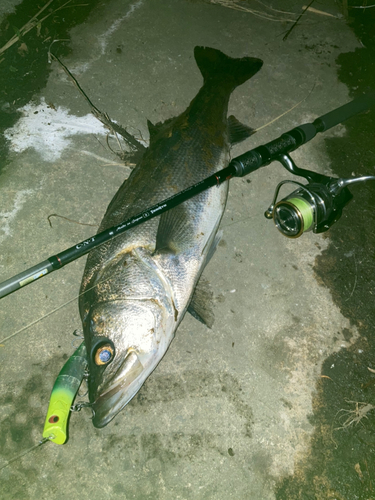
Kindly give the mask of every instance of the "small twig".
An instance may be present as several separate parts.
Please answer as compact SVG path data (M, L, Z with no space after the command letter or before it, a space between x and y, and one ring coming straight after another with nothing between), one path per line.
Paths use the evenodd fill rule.
M337 415L341 412L346 413L349 415L345 421L343 422L342 426L333 430L338 430L345 429L353 425L358 425L363 418L368 418L367 413L375 409L375 407L371 404L362 402L352 401L346 400L347 403L355 403L355 409L353 410L340 409L336 415Z
M311 1L308 5L303 11L291 27L284 36L283 39L283 41L287 41L286 40L299 21L301 18L312 4L314 1L315 0L311 0Z
M348 0L342 0L342 8L344 17L347 18L348 16Z
M302 100L297 103L291 108L284 112L283 113L264 125L254 130L254 133L270 125L281 118L285 115L290 112L298 106L303 102L310 96L314 89L316 84L314 83L313 87L312 88L308 94Z
M95 227L99 227L99 225L97 224L82 223L57 214L52 214L47 217L49 224L51 228L53 227L50 218L53 217L58 217L66 220L73 223L81 225Z
M88 156L95 158L100 161L105 162L102 166L118 166L124 169L128 169L128 167L131 171L131 167L135 165L136 164L129 164L125 165L124 163L117 162L113 162L108 159L95 154L89 151L83 150L79 150L75 148L70 148L72 149ZM99 144L104 148L105 147L101 144L99 140L98 139Z
M82 3L84 4L75 4L72 6L70 7L79 7L88 6L91 4L87 3ZM55 12L59 10L61 10L65 8L67 8L65 3L64 5L58 8ZM70 1L72 0L68 0ZM67 3L69 3L68 1Z
M347 301L352 297L352 296L356 287L357 281L357 274L358 276L357 269L357 263L355 257L355 253L353 253L353 255L355 266L355 278L353 287L351 293L347 299L344 300Z
M365 458L364 461L366 466L368 477L369 477L370 491L373 491L372 483L370 473L368 466L367 461Z
M69 39L54 39L49 46L47 55L48 59L48 63L51 64L52 62L51 55L52 57L51 49L52 45L57 42L61 42L70 41Z
M268 9L273 11L274 12L285 14L289 14L294 16L298 14L292 12L275 9L274 8L267 5L259 0L255 0L255 1Z
M271 21L281 22L288 21L292 22L295 19L290 19L283 17L277 17L271 14L264 12L252 9L239 4L234 0L209 0L210 3L220 5L224 7L231 8L231 9L252 14L257 17ZM283 11L275 11L280 13ZM275 9L269 8L273 11ZM288 14L290 13L285 13Z
M127 162L126 164L122 163L114 162L110 162L112 163L107 163L102 165L103 167L112 166L119 166L123 168L128 168L131 170L133 170L136 165L136 163L131 163Z
M334 15L317 9L310 7L303 6L302 8L307 10L310 12L317 14L326 16L336 18L334 19L338 19L338 17Z
M89 105L94 116L106 126L110 130L113 135L116 135L116 132L123 137L125 141L134 154L143 154L147 149L140 143L129 133L121 126L115 123L109 118L108 114L102 112L94 105L86 94L81 87L77 80L72 74L68 68L60 61L58 57L51 52L49 52L49 58L54 60L58 62L68 76L84 98L85 98Z
M355 8L364 9L371 8L375 7L375 3L374 5L366 6L350 6L350 8Z
M116 132L117 131L114 131L114 135L118 144L119 148L120 148L121 152L124 152L123 148L120 141L119 140L118 136ZM106 113L106 115L108 118L109 119L108 115Z
M110 148L110 150L113 154L118 155L115 150L114 151L112 147L111 147L109 143L109 139L110 135L108 133L106 136L106 143L109 150ZM122 146L121 148L121 143L120 145L121 151L123 151ZM118 138L117 139L118 141Z
M19 31L19 32L21 36L25 34L52 14L52 13L47 16L45 16L42 20L38 20L37 18L54 0L49 0L38 12L38 13L31 18ZM0 55L4 52L19 40L19 35L15 35L1 48L0 49Z
M50 0L38 11L39 12L35 15L19 30L17 34L12 37L0 50L0 56L4 52L20 39L24 35L34 28L34 27L39 25L48 18L60 10L64 9L73 0L69 0L62 5L51 12L39 20L38 17L54 0ZM86 6L89 4L80 4L74 6ZM3 59L0 62L1 63Z
M142 133L140 129L135 129L137 130L139 134L139 139L137 139L147 144L149 144L149 142L144 138Z

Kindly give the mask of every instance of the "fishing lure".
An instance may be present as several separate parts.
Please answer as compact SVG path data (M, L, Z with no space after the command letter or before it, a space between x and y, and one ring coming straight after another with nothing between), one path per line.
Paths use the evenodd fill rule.
M87 365L86 347L84 342L81 344L67 361L61 370L56 380L52 390L48 409L43 432L43 438L50 440L57 444L64 444L67 438L67 426L72 404L83 379Z

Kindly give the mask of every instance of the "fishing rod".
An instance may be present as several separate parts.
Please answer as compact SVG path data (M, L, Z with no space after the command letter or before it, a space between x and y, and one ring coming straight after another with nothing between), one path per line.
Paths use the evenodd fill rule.
M314 122L299 126L282 135L277 139L234 158L226 168L125 221L83 241L0 284L0 298L5 296L86 254L93 249L131 228L168 210L207 189L234 177L242 177L277 160L292 174L306 179L309 183L305 184L290 180L282 181L276 188L273 200L265 215L268 219L273 218L276 226L283 235L293 238L298 237L307 231L312 230L317 233L328 230L340 217L343 209L352 197L348 188L352 183L375 180L375 176L365 176L348 179L338 179L297 167L288 154L314 138L318 132L322 132L375 105L375 95L365 95L318 118ZM91 403L81 402L73 405L78 389L86 375L87 357L85 342L82 342L62 368L56 380L52 390L43 431L43 439L31 448L6 463L1 470L31 451L49 441L61 445L65 443L68 437L68 424L70 413L86 406L90 407ZM298 185L298 189L277 203L281 187L288 183ZM106 356L105 350L101 355Z
M273 219L277 228L286 236L295 238L310 230L318 233L328 230L340 217L343 209L352 197L347 186L357 182L375 179L374 176L359 177L354 179L338 179L313 172L296 166L289 154L315 137L317 133L324 132L357 114L367 110L375 105L375 92L362 96L316 119L311 123L302 124L268 143L257 147L231 160L228 166L212 175L124 221L84 240L79 243L0 283L0 299L83 256L95 248L130 229L167 211L213 186L217 186L233 177L243 177L277 160L293 175L303 177L308 181L307 185L292 181L284 181L277 186L273 202L264 215L269 219ZM276 204L279 189L287 182L298 185L298 189Z

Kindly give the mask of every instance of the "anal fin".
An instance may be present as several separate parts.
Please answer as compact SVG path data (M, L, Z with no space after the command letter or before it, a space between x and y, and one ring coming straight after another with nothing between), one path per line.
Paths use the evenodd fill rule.
M197 284L193 295L190 303L188 307L188 312L199 321L206 325L208 328L212 328L214 322L213 299L213 293L209 281L205 278L201 276L201 277Z
M209 250L206 257L205 266L207 266L217 249L217 247L219 244L222 238L223 234L223 230L219 229L216 234Z

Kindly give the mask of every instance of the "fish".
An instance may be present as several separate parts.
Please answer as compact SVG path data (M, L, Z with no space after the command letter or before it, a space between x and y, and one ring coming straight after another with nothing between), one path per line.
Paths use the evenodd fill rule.
M93 425L98 428L104 427L122 410L137 393L164 356L174 337L177 329L187 311L211 328L213 321L212 291L202 272L214 253L220 239L219 225L225 209L228 193L229 180L199 194L178 206L112 239L89 253L81 284L79 306L88 358L88 378L89 398L93 411ZM110 203L99 228L99 232L118 224L192 185L228 165L230 157L230 148L253 134L253 129L241 123L233 116L227 117L229 99L233 90L256 74L264 64L260 59L251 57L233 58L214 48L197 46L194 50L195 61L203 77L203 85L185 111L178 116L157 124L148 123L150 139L149 146L128 178L124 181Z

